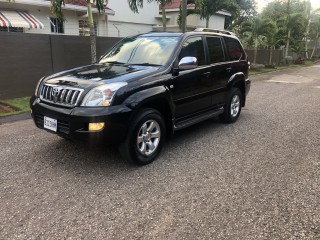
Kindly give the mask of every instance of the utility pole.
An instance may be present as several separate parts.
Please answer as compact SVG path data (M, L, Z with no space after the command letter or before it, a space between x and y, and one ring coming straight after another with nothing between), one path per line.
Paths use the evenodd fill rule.
M185 31L186 33L186 25L187 9L187 0L182 0L182 9L181 22L181 26L183 34Z

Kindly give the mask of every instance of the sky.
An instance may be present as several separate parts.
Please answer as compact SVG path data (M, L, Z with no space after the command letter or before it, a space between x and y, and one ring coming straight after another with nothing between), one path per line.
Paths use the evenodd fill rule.
M258 12L261 12L263 8L264 7L268 4L266 3L273 1L271 0L255 0L257 4ZM310 0L311 4L313 9L317 9L320 8L320 0Z

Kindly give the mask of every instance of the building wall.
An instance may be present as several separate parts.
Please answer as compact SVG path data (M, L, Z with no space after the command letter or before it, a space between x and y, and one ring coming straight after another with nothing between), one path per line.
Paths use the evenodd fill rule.
M221 15L215 15L211 17L209 23L209 28L220 29L224 29L225 21L225 16ZM190 15L188 16L187 17L187 26L201 27L205 27L206 26L206 22L205 20L201 20L199 16L197 15ZM179 12L177 11L168 10L166 13L166 14L169 18L169 20L167 20L167 25L175 25L179 24L177 23Z
M144 1L144 5L142 9L139 9L139 13L135 13L130 10L127 0L108 0L108 6L115 11L115 16L108 16L108 36L113 37L118 37L119 32L120 32L120 37L124 37L136 34L141 33L152 31L152 26L160 23L161 19L155 17L159 12L159 5L154 2L149 3L146 1ZM117 27L119 29L118 33Z
M224 29L225 21L225 16L219 15L215 15L211 17L209 21L209 28L218 29ZM194 25L198 27L206 27L206 21L203 19L202 21L199 16L195 15L189 15L187 19L187 24L190 25Z

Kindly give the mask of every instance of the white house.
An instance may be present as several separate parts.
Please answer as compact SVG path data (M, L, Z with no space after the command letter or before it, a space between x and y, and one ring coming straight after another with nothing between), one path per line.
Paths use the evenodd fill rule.
M52 34L81 35L89 35L89 30L86 15L87 9L85 0L66 1L63 11L66 21L60 23L53 15L50 10L51 0L15 0L9 3L7 0L0 0L0 31L7 31L31 33ZM99 14L97 9L93 7L93 14L96 30L98 36L108 36L108 17L113 15L116 13L111 9L106 7L103 13Z
M167 19L167 31L180 31L179 26L177 22L180 10L180 6L181 0L172 0L172 4L168 5L165 6ZM214 15L210 18L209 23L209 28L218 29L219 29L223 30L225 26L225 19L226 17L230 17L231 15L230 13L224 10L220 10ZM206 24L205 20L201 19L199 15L190 15L188 16L187 17L187 30L193 30L197 28L205 27L207 25ZM153 29L157 31L161 31L162 28L162 24L158 26L154 26ZM194 9L194 4L189 4L187 9ZM160 8L159 12L160 16L162 16L162 12Z

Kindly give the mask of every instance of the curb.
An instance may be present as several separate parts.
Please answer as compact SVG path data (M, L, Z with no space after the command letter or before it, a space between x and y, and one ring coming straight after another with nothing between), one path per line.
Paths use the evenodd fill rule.
M21 114L13 115L4 117L0 117L0 125L11 122L19 121L24 120L31 119L31 114L29 113L23 113Z

